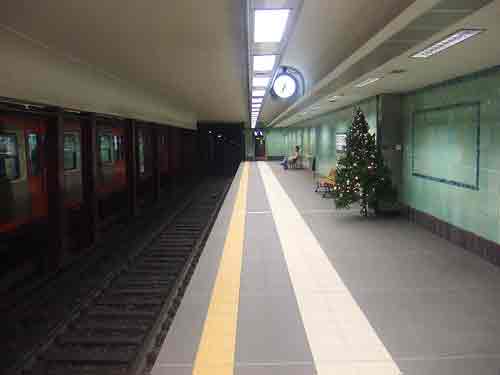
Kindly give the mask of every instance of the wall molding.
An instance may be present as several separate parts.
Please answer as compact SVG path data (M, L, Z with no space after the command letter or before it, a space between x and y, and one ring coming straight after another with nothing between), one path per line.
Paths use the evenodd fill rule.
M463 102L444 106L424 108L413 111L411 119L412 122L411 127L411 137L412 135L411 144L412 148L411 155L411 166L412 176L429 180L440 183L444 183L453 186L479 191L480 167L480 142L481 120L481 102ZM475 144L476 148L475 175L475 183L474 185L435 176L431 176L416 172L415 169L415 142L416 120L416 116L432 112L446 111L459 108L465 108L467 107L474 107L476 111L476 140Z

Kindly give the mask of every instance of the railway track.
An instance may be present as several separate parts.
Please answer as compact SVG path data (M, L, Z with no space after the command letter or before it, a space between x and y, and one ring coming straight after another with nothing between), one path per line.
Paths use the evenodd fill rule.
M203 186L203 190L196 193L189 204L139 252L123 266L121 270L98 291L94 294L93 298L74 315L71 321L64 325L23 370L22 374L39 375L102 375L142 374L151 362L151 354L170 326L185 289L188 284L218 211L229 186L229 180L217 180Z

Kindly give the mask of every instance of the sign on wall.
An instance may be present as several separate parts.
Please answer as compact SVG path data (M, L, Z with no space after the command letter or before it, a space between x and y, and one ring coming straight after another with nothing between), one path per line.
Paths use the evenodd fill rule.
M345 133L337 133L336 136L336 151L341 153L346 151L346 140L347 134Z

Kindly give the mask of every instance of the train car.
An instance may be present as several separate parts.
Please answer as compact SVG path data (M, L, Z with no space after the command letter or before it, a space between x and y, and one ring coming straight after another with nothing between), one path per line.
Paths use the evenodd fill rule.
M3 260L0 266L0 278L4 287L38 273L43 274L57 269L72 262L82 249L88 248L98 237L97 232L106 232L117 220L128 218L134 209L153 204L159 199L161 192L182 192L184 185L190 182L199 169L197 152L198 148L197 132L184 129L96 116L95 132L86 130L85 126L90 126L91 117L67 112L22 110L17 108L0 112L0 254ZM87 150L95 150L95 179L84 178L83 172L94 165L93 157L82 155ZM55 189L60 189L60 195L49 195L49 189L55 188L47 182L56 180L55 173L63 173L62 185L56 185ZM54 134L52 126L62 125L62 137L54 142ZM55 154L48 143L59 142L61 149ZM63 213L58 213L57 196L62 196ZM49 155L59 155L60 159L56 164L50 164ZM128 154L133 143L136 152ZM57 251L51 251L55 242ZM83 145L83 141L96 143ZM135 133L135 140L128 138ZM56 210L49 212L49 206Z

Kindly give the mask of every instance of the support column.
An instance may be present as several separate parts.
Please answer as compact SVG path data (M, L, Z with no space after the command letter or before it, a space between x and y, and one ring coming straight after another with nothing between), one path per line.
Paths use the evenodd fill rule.
M97 187L97 157L98 153L97 146L97 123L95 114L90 114L83 124L82 129L82 172L83 194L86 210L88 229L88 246L93 245L98 238L98 210Z
M131 217L137 216L138 212L137 191L137 143L136 124L135 120L128 120L127 123L127 177L129 197L129 212Z
M63 112L61 111L49 120L46 135L47 175L48 210L49 228L49 247L47 255L44 260L44 267L46 271L52 271L57 269L60 265L62 260L64 248L65 226L64 193L64 123Z

